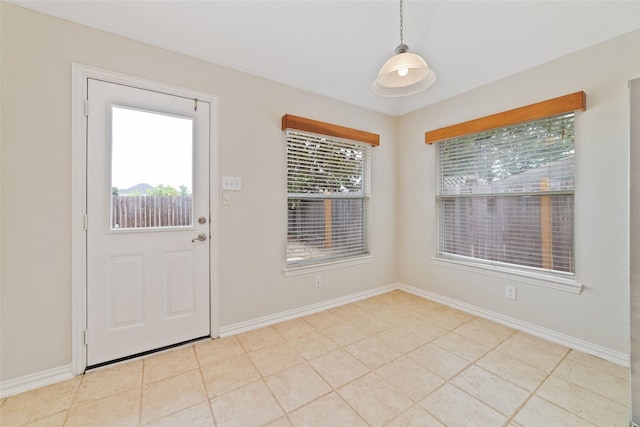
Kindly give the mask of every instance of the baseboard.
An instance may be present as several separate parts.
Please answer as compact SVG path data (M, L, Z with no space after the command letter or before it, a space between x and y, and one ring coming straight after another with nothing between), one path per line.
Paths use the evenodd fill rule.
M404 291L460 310L510 327L568 347L609 361L625 367L630 367L630 359L628 354L620 352L567 335L527 322L479 307L433 293L425 290L401 283L395 283L396 288Z
M485 318L510 327L594 356L604 359L625 367L630 367L630 359L628 354L620 352L546 328L508 316L408 285L401 283L394 283L389 285L311 305L306 306L267 316L226 326L220 328L220 336L222 337L234 335L304 316L364 299L397 289L428 299L477 316Z
M220 328L220 337L230 336L337 307L398 289L451 307L510 327L586 353L629 368L630 364L629 354L616 351L524 321L469 304L402 283L394 283L388 285L314 304L263 317L226 326ZM74 378L72 364L59 367L13 379L0 382L0 399L19 393Z
M13 395L34 389L70 379L74 377L73 373L72 364L67 365L27 375L13 379L0 382L0 398L4 398Z
M397 289L396 284L392 284L365 291L302 307L266 316L252 320L241 322L226 326L220 327L219 333L221 337L231 336L263 327L305 316L336 307L378 295Z

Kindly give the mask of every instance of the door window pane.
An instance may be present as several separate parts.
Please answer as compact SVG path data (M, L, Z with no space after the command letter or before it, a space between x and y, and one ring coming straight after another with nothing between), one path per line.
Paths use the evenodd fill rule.
M193 225L193 122L191 118L180 117L112 105L111 154L111 230L169 227L184 227Z

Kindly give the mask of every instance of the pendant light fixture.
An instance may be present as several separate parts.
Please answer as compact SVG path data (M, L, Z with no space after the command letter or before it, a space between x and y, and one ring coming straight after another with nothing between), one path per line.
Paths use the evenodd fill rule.
M436 78L435 72L429 67L424 59L418 55L408 52L408 46L403 43L403 0L400 0L400 45L395 49L396 54L387 61L381 68L376 79L373 83L372 88L373 92L382 96L395 97L409 95L417 93L427 88L432 85Z

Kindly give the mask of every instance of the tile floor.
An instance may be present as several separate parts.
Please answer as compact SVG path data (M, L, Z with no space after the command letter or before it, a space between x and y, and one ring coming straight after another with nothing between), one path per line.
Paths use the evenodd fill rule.
M106 368L63 382L3 399L0 408L0 425L59 426L306 426L474 426L542 427L629 426L628 369L400 291L396 291L236 336L204 342Z

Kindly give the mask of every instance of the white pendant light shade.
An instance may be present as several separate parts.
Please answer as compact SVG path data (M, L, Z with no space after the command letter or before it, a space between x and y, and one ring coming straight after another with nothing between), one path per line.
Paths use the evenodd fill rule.
M409 95L417 93L427 88L433 84L436 78L435 72L428 66L425 60L418 55L412 53L406 52L406 46L402 45L395 51L400 52L388 60L381 68L376 79L373 83L372 90L377 94L384 96L392 97Z
M435 72L429 67L424 59L418 55L408 52L408 46L404 44L403 37L403 0L400 0L400 44L395 51L397 54L384 63L372 85L373 92L381 96L396 97L415 94L427 88L433 84L436 78Z

